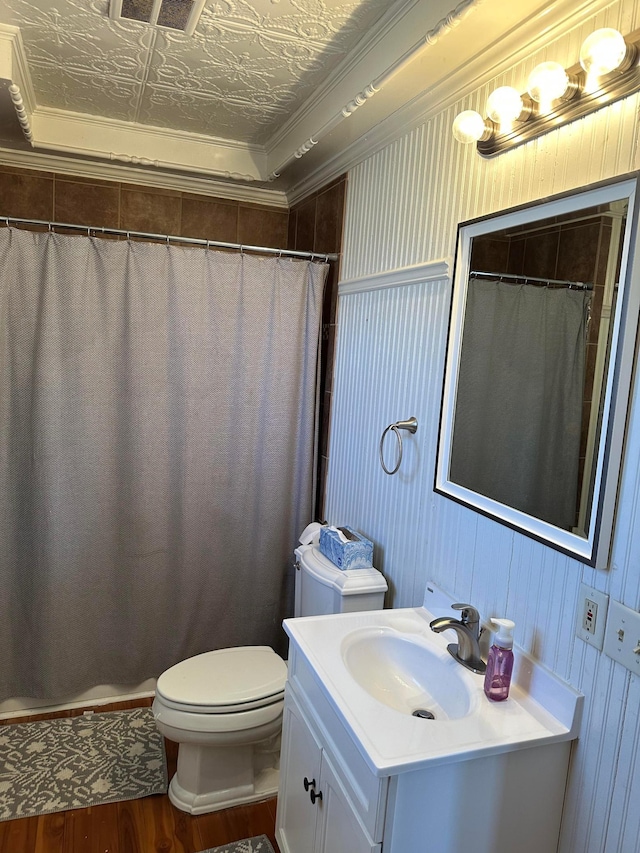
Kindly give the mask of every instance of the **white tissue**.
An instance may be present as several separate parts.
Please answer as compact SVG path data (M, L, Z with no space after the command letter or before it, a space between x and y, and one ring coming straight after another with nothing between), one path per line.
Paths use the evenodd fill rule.
M340 542L345 543L347 543L349 540L341 530L331 525L328 529L335 532L338 536Z
M324 525L317 522L312 522L304 529L300 536L299 541L301 545L318 544L319 539L320 530Z

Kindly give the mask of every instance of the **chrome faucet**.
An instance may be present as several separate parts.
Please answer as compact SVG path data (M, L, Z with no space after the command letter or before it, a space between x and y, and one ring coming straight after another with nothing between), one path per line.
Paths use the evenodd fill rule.
M480 627L479 614L475 607L468 604L457 603L452 605L453 609L461 611L461 616L460 620L449 617L440 617L433 620L430 624L430 628L437 633L450 629L456 632L458 639L458 643L452 643L447 646L449 653L461 664L472 671L481 674L486 671L486 665L481 658L479 642L482 631Z

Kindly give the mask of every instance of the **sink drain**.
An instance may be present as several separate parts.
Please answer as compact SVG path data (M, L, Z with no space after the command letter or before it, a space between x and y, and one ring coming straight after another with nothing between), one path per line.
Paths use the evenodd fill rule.
M435 720L435 715L432 711L425 709L417 709L412 712L413 716L423 719L431 720Z

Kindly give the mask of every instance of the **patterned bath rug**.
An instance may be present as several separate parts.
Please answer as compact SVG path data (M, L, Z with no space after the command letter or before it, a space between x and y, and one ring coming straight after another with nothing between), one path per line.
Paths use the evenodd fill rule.
M0 820L8 820L133 799L167 791L167 772L163 738L156 728L151 710L147 707L132 710L94 713L69 718L0 725Z
M273 848L266 835L260 835L260 836L249 838L234 842L230 844L207 849L201 853L275 853Z

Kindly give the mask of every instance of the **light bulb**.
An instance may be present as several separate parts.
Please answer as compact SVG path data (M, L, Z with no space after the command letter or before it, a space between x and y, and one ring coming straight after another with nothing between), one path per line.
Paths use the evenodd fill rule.
M520 94L514 87L504 86L495 90L489 97L487 101L487 113L489 118L500 126L501 131L510 130L514 121L520 116L524 109L524 105Z
M487 131L485 120L478 112L471 110L467 110L460 113L455 119L452 126L452 132L455 139L464 144L468 144L479 141L486 135Z
M528 92L532 99L540 104L540 112L547 112L551 110L552 102L562 97L567 91L570 82L567 73L559 63L553 62L544 62L533 69L528 79Z
M589 76L598 77L610 73L622 64L627 52L627 46L623 36L616 29L604 28L595 31L583 42L580 52L579 60L582 67Z

